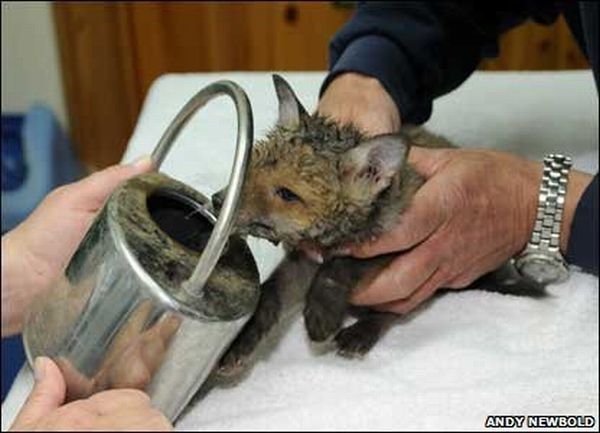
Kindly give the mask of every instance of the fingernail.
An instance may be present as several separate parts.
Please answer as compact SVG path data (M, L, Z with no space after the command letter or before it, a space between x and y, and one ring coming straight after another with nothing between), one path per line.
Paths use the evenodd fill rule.
M322 254L318 252L314 251L312 252L311 253L311 258L316 262L321 265L324 261Z
M136 159L132 162L129 165L133 167L138 168L144 167L152 164L152 160L150 156L148 155L143 155Z
M40 381L43 379L45 371L45 361L43 357L37 357L34 362L34 377L36 381Z

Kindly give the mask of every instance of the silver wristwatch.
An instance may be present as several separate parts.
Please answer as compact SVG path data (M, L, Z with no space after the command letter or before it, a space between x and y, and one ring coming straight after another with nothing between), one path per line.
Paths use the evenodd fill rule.
M544 170L539 195L536 221L531 238L525 250L514 259L514 264L518 272L523 276L542 284L558 283L567 279L569 274L567 264L560 251L560 241L561 225L569 171L572 164L571 158L560 154L550 154L544 158Z

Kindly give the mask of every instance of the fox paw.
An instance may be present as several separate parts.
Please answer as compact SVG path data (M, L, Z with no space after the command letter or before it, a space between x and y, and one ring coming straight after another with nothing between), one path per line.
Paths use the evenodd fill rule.
M246 368L248 364L249 359L249 355L244 355L234 352L236 351L229 350L220 360L217 367L216 371L217 375L224 378L228 378L237 376L241 374Z
M333 335L340 328L343 317L339 317L326 309L322 304L314 303L307 303L304 312L304 321L307 332L311 340L317 342L323 342Z
M372 332L360 322L354 324L339 331L335 337L335 341L338 355L351 359L358 358L362 358L375 344L379 338L378 334Z
M254 326L247 326L237 337L219 361L217 369L217 374L222 377L229 377L236 376L243 372L250 363L250 359L261 339L262 333Z

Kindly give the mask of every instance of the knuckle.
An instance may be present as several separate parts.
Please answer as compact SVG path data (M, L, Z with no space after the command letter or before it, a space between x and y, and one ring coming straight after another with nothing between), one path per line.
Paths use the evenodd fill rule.
M72 195L73 186L71 185L63 185L56 188L49 193L47 197L47 200L52 201L62 201L67 198L71 193Z
M453 280L453 273L450 267L446 266L442 266L438 269L436 278L431 281L430 286L432 290L436 290L439 288L448 286L449 282Z
M413 290L411 286L406 280L403 273L398 271L394 269L390 269L388 278L391 286L397 296L397 299L404 299L408 298L411 294Z

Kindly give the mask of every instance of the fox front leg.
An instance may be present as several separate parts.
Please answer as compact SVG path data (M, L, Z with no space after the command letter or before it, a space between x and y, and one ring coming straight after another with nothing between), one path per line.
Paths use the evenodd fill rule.
M343 321L348 307L347 298L351 285L344 269L356 260L347 258L334 258L322 265L313 280L307 294L303 313L306 330L311 340L317 342L323 342L336 333L339 329Z
M221 376L228 377L237 375L244 370L251 355L258 345L273 326L277 322L281 308L281 304L277 287L277 278L275 276L270 278L261 285L261 292L259 302L253 315L233 342L225 354L220 360L217 372Z
M333 259L322 265L312 283L307 295L304 313L305 325L309 336L313 341L322 342L333 336L340 355L347 357L362 356L372 348L394 316L393 314L381 313L363 308L356 323L346 328L340 330L344 319L349 308L348 298L353 288L364 278L370 274L375 274L391 260L387 255L372 259L362 260L346 257Z
M256 310L220 361L217 373L223 377L238 376L245 368L259 345L276 326L290 320L294 313L305 297L309 285L319 266L295 252L290 252L284 259L268 279L261 286L261 294Z
M373 311L375 310L367 310L362 312L355 323L347 327L340 330L335 337L335 341L337 346L339 355L349 358L355 358L364 356L377 342L389 326L398 316L392 313Z

